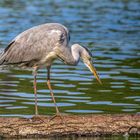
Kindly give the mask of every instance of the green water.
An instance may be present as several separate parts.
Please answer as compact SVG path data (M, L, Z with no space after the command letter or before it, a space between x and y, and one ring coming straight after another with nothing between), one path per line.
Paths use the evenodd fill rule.
M63 0L46 0L38 1L30 0L26 1L22 0L0 0L0 48L1 50L6 47L9 42L19 33L35 25L36 25L48 22L58 22L63 24L70 29L71 37L71 44L76 42L87 46L94 56L94 62L103 84L102 86L98 84L96 80L87 68L81 63L77 66L68 66L58 61L56 61L52 67L51 74L51 79L57 103L61 113L80 114L112 113L140 113L140 15L139 10L140 4L140 0L102 0L98 1L94 0L85 0L81 1L67 0L67 2ZM33 81L32 70L21 70L17 68L8 68L4 69L0 68L0 116L20 116L29 117L34 114L34 96L32 83ZM38 86L37 84L38 91L38 99L39 113L45 115L51 115L56 112L46 85L46 69L40 69L38 73Z

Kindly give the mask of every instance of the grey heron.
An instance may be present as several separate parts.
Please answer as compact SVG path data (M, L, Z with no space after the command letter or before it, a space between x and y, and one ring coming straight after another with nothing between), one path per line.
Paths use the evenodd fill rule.
M69 45L70 37L68 29L64 26L58 23L47 23L45 24L39 25L31 28L21 33L11 41L9 45L6 47L4 51L0 57L0 65L16 65L22 67L29 67L33 68L34 81L33 83L34 87L35 103L35 115L38 115L37 96L37 90L36 86L37 86L36 78L37 74L37 70L43 66L46 66L47 70L47 84L51 94L53 102L54 102L56 110L56 114L60 113L59 112L54 96L50 81L50 69L52 64L55 59L59 59L63 61L65 64L72 65L77 65L80 59L83 61L83 62L89 69L94 75L101 85L101 81L93 65L92 56L91 52L85 47L82 46L78 44L74 44L70 47L68 47Z

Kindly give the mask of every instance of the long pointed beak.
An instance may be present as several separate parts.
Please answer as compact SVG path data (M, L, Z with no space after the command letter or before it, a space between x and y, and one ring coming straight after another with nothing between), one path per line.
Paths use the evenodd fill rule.
M96 70L92 62L88 62L90 63L86 64L90 70L96 78L99 83L102 84L102 83Z

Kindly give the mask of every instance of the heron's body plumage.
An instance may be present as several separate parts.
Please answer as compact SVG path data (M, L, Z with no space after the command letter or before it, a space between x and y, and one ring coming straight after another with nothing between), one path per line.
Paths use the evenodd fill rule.
M3 64L16 64L24 66L24 65L30 67L30 66L39 65L44 65L42 64L50 65L53 63L52 62L57 56L55 53L55 48L58 48L63 47L61 48L67 47L68 43L69 34L67 28L60 24L56 23L49 23L47 24L40 25L29 29L23 32L16 37L12 41L9 45L5 50L3 54L0 59L0 63Z

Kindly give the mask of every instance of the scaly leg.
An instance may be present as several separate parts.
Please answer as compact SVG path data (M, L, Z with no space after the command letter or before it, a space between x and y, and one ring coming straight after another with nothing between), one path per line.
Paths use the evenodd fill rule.
M56 114L53 116L52 116L50 120L52 120L57 117L60 117L62 121L62 122L65 126L66 124L63 117L59 111L58 107L55 100L53 91L51 86L50 79L50 67L47 67L48 72L47 75L47 84L50 91L50 93L52 97L52 99L54 103L56 111Z
M36 79L37 71L37 67L34 67L33 73L34 79L33 86L34 84L34 88L35 102L35 115L38 115L38 111L37 100L37 84Z
M53 91L51 86L50 79L50 67L47 67L48 72L47 75L47 84L50 91L50 93L52 97L52 99L54 103L56 110L56 115L60 114L60 113L55 100Z

